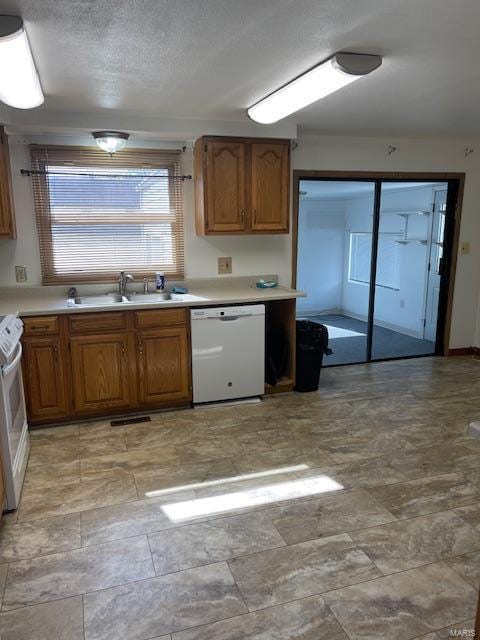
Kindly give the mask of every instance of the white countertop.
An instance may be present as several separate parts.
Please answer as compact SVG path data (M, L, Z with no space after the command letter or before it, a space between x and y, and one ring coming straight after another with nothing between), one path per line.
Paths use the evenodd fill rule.
M139 302L118 303L96 306L79 305L74 307L67 306L67 287L50 286L26 287L0 287L0 315L17 313L21 316L28 316L48 314L83 313L103 311L181 307L191 307L263 302L286 299L293 299L306 296L303 292L280 286L270 289L260 289L255 286L256 278L230 278L230 280L200 279L177 284L188 287L189 293L182 295L173 294L173 299L166 301L149 303ZM80 296L99 294L98 286L95 291L88 291L87 287L79 286Z

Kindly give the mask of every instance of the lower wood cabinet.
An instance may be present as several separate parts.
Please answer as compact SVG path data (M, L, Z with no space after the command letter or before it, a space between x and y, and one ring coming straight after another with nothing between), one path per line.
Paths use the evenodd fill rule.
M105 334L101 335L90 335L74 336L70 338L70 344L74 407L75 412L109 410L126 408L133 404L132 387L129 372L129 352L128 337L124 334Z
M44 337L24 337L23 342L24 357L23 361L27 408L29 416L35 420L63 418L68 414L68 407L64 359L61 348L59 336L46 336Z
M173 403L190 398L190 385L187 329L180 326L144 331L137 333L138 347L139 400L142 405L148 405L169 402Z
M100 416L125 411L186 404L191 401L191 366L188 317L185 309L175 309L59 315L39 318L25 318L24 353L23 365L29 423L36 424L65 420L85 416ZM51 335L39 335L43 331Z

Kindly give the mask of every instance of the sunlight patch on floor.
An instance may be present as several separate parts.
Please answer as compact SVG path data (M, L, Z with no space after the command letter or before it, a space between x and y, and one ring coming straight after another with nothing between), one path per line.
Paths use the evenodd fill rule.
M241 491L228 493L216 496L189 500L177 503L163 505L162 509L171 521L177 523L204 516L214 515L297 498L301 498L336 491L343 490L343 486L331 478L325 475L314 476L316 477L298 479L257 488L253 488Z
M287 473L293 473L309 469L309 465L301 464L299 465L289 466L242 475L234 476L184 485L180 485L168 488L150 491L146 492L145 495L148 499L182 491L216 486L257 479Z

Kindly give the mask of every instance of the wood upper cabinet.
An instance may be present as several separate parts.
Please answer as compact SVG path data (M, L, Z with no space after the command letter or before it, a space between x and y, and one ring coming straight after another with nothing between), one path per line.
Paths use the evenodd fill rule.
M284 144L264 143L252 143L251 148L251 200L252 208L251 227L252 231L272 231L277 232L281 231L288 232L289 212L289 146Z
M246 212L245 167L245 144L241 142L220 141L208 143L206 154L206 166L207 180L205 184L206 210L206 216L205 225L209 232L230 233L244 230L244 223Z
M81 335L70 337L70 344L74 405L75 412L98 412L102 410L108 410L124 408L133 404L132 391L132 379L130 369L129 356L130 352L128 335L124 333L115 334Z
M199 235L274 233L288 233L289 226L290 144L288 140L273 140L238 138L204 137L195 142L195 187L196 209L196 230Z
M14 215L10 163L7 137L5 133L4 128L0 126L0 238L7 238L14 239L16 236L16 231Z
M33 420L54 419L65 417L68 413L68 405L66 389L65 367L59 336L33 337L23 337L24 358L23 362L26 392L26 399L29 419Z
M140 331L137 333L138 351L138 362L139 402L143 405L169 403L188 402L190 398L189 356L187 331L185 325Z

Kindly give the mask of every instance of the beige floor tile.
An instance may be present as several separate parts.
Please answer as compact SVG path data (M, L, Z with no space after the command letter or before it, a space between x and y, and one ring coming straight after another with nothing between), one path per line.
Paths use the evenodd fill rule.
M480 530L480 502L475 502L475 503L460 507L454 511L463 518L467 522L472 526L479 530Z
M149 473L145 473L140 470L134 475L140 498L153 492L171 488L187 486L193 484L197 485L214 480L227 480L230 478L238 476L238 472L231 458L227 458L223 460L208 462L201 462L194 464L186 464L170 466L166 466Z
M86 510L81 513L81 519L82 541L85 546L162 530L176 527L179 525L171 520L163 509L164 505L180 501L195 499L195 495L191 492L183 492L163 498L140 500L96 509Z
M184 526L176 529L155 533L148 536L150 546L157 575L164 574L233 558L285 545L284 541L267 516L260 512L228 518L222 518L203 523Z
M289 544L310 540L335 533L351 531L369 526L381 525L395 520L394 516L370 495L364 491L357 491L345 492L339 491L324 497L318 497L300 502L294 502L270 511L269 516L285 541Z
M31 489L46 489L52 487L57 487L61 484L70 484L80 482L80 461L76 460L72 462L56 464L48 464L36 466L28 466L25 478L25 482L23 490L24 496Z
M230 561L229 565L236 581L250 610L259 609L331 590L346 585L371 579L381 575L378 570L364 553L358 549L347 534L339 535L263 552Z
M49 444L53 441L57 441L65 439L72 441L78 437L80 432L79 424L73 424L69 425L37 428L30 428L29 433L31 446L36 446L43 443Z
M384 506L398 518L407 518L453 508L465 503L472 502L480 498L480 486L469 478L468 474L456 472L414 480L393 485L371 489L372 495L378 499Z
M437 637L441 640L449 640L456 637L459 638L475 638L471 631L474 631L475 621L473 618L468 620L458 623L440 630L436 632Z
M146 449L135 449L124 452L114 454L88 458L81 460L81 473L108 471L115 469L119 469L131 473L140 472L144 473L159 470L166 466L172 466L179 463L179 459L174 448L158 447L150 447Z
M303 599L221 621L173 634L172 640L291 640L295 639L308 640L349 640L320 596L313 596Z
M480 588L480 550L451 559L448 563L459 575L477 590Z
M477 592L469 586L451 569L443 563L418 568L327 593L323 597L351 639L372 639L405 640L427 634L459 621L467 619L476 609Z
M14 524L2 523L0 527L0 562L12 562L76 548L81 547L80 524L80 518L78 514L70 515Z
M480 540L477 532L452 511L447 511L400 521L385 525L351 533L353 539L375 563L384 574L402 571L470 552L480 548Z
M8 572L3 601L3 611L63 598L147 578L154 575L154 569L146 536L138 537L41 557L26 561L22 561L10 564Z
M79 458L87 458L124 452L127 450L123 434L120 432L113 432L113 433L101 438L80 438L79 443Z
M73 438L54 438L50 441L46 440L36 444L32 442L29 459L29 467L31 468L35 466L75 462L80 456L79 437Z
M219 563L150 579L84 596L85 630L86 640L144 640L164 634L238 615L246 612L246 608L226 563Z
M30 520L77 512L97 507L137 500L137 493L133 477L118 479L111 479L89 480L79 483L52 487L47 490L43 488L29 490L22 499L19 511L18 521Z
M20 609L0 614L0 637L4 640L83 640L83 611L81 595L65 599Z

